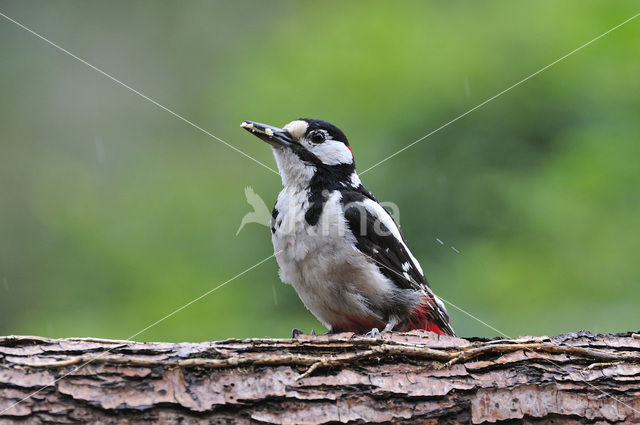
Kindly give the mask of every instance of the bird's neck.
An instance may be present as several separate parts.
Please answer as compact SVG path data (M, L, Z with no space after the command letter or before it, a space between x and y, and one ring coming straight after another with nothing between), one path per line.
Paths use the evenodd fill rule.
M304 188L308 187L316 171L316 167L304 162L294 153L290 151L282 149L274 148L273 150L279 172L281 176L283 187L288 187L304 189Z

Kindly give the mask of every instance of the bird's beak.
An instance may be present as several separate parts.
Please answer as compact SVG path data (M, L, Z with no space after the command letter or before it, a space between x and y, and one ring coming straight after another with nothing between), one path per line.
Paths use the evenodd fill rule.
M294 143L294 141L290 134L285 130L277 127L251 121L243 121L240 126L274 147L278 148L288 146Z

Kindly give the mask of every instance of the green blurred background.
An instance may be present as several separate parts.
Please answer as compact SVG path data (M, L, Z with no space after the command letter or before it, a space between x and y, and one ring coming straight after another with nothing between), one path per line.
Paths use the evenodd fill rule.
M361 171L640 11L638 1L352 2L182 2L0 1L0 10L259 160L276 167L269 148L238 127L243 118L280 125L301 116L323 118L340 126L350 139ZM0 334L126 338L273 253L268 228L250 223L236 236L243 215L251 210L243 191L249 185L271 206L281 185L279 177L0 17ZM604 332L638 329L640 289L640 17L362 176L366 187L382 200L395 202L410 246L438 294L510 336L555 333L582 329ZM273 258L136 337L141 340L206 340L233 337L287 336L292 328L325 330L303 307L291 287L280 283ZM450 306L455 329L461 335L496 336L496 332Z

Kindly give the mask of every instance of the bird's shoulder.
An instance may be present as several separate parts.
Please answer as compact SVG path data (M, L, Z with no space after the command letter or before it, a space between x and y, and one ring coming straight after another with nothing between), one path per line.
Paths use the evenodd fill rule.
M378 201L373 195L362 187L352 190L343 190L341 200L345 220L356 241L356 248L376 264L382 274L395 283L398 287L408 289L427 289L428 285L420 266L409 250L399 227L391 215Z

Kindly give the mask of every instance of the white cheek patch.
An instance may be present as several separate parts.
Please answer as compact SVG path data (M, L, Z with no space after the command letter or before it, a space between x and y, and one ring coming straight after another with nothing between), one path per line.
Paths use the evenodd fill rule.
M349 164L353 162L353 155L351 151L344 143L333 140L328 140L318 145L312 146L309 150L325 164L330 165L345 164Z
M308 123L304 121L300 120L294 120L283 127L283 129L287 131L294 139L299 140L304 136L306 132L308 127Z

